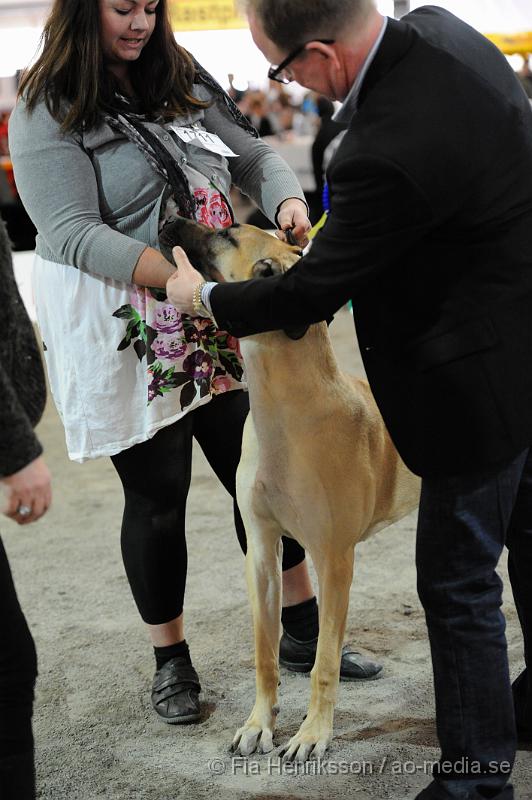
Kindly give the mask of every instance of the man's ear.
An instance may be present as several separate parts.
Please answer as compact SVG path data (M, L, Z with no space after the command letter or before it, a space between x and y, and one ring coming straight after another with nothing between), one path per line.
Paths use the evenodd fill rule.
M322 57L331 60L332 64L336 69L340 69L341 65L334 45L327 44L317 41L311 41L306 45L305 50L309 51L313 50L321 54Z

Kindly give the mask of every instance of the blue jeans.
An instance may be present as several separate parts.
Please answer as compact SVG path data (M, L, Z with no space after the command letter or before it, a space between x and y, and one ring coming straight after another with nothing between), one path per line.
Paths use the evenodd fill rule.
M525 659L530 668L532 617L532 449L523 452L509 463L476 474L423 480L417 534L418 594L425 610L433 664L437 728L442 755L433 775L434 781L417 797L421 800L475 800L482 798L513 799L513 789L508 782L516 751L516 732L512 691L509 675L504 617L501 610L502 584L496 569L503 547L508 545L510 577L525 641ZM528 669L520 677L515 716L531 725L532 697L529 691Z

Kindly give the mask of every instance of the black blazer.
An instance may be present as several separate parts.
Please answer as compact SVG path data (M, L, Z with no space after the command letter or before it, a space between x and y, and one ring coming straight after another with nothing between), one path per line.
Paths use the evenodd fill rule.
M424 476L451 474L477 469L510 458L532 443L532 110L523 90L504 57L488 40L445 10L425 6L396 21L390 19L384 38L364 82L358 109L328 171L332 205L330 216L309 254L288 273L271 278L216 286L210 299L218 325L237 336L325 319L352 297L359 342L371 387L393 440L409 468Z

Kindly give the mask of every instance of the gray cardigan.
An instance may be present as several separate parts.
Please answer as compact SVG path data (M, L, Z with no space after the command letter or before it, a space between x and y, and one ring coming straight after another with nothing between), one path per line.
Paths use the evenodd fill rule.
M42 101L30 115L20 99L9 120L9 144L16 184L23 203L38 231L36 252L44 258L129 283L138 260L147 245L158 248L158 222L161 203L167 187L163 178L157 174L134 144L104 123L81 134L64 134ZM216 133L239 157L227 159L199 148L184 144L170 133L170 124L160 125L153 123L148 125L173 157L182 163L186 160L211 180L228 196L231 181L255 201L269 219L274 221L279 205L290 196L305 199L301 187L286 163L264 142L253 137L237 125L221 100L206 109L201 109L173 121L174 125L188 125L200 121L208 131ZM196 96L210 100L209 90L202 85L195 87Z

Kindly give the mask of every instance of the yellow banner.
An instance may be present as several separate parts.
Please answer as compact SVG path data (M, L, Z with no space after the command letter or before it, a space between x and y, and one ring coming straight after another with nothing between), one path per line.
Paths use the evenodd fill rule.
M516 54L525 55L532 52L532 31L513 35L499 34L486 34L487 38L491 40L502 52L508 55Z
M172 27L175 32L184 31L207 30L217 30L241 28L247 27L247 22L245 18L238 10L236 0L169 0L170 12Z

